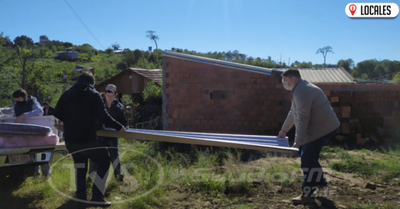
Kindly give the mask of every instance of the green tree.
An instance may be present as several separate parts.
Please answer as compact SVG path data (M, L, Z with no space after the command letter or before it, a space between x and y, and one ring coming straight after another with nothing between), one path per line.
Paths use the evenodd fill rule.
M379 64L379 62L378 61L374 59L369 59L371 60L366 60L358 63L357 66L358 69L361 74L366 74L369 79L375 79L379 78L379 74L377 70L376 72L376 68Z
M18 46L17 45L16 58L14 65L14 72L10 71L9 71L11 75L15 80L20 87L21 88L26 89L30 77L34 74L35 68L35 63L34 59L35 51Z
M94 48L89 44L85 43L86 44L83 44L79 46L76 47L76 51L80 52L81 53L87 53L92 52Z
M318 49L316 53L316 54L321 53L323 55L324 59L324 64L326 68L326 57L328 52L329 54L329 52L333 54L332 47L328 46L324 46L326 47L320 48Z
M3 36L3 33L0 33L0 77L3 79L0 79L0 106L9 106L12 104L8 101L11 101L11 93L12 81L9 77L6 70L5 71L5 66L9 64L14 58L14 53L11 51L6 49L4 42L8 41L6 40L7 38Z
M69 42L64 42L63 45L65 48L68 48L73 46L73 44Z
M147 82L147 84L144 89L142 94L143 100L144 101L157 101L161 102L162 98L162 88L155 83L154 81L149 81L151 82Z
M153 33L157 33L154 31L149 30L148 32L147 30L147 34L146 37L154 41L156 45L156 51L158 48L157 41L155 41L159 39L159 37Z
M10 49L13 45L13 43L8 36L3 37L3 33L0 34L0 35L2 38L3 39L2 42L1 46L6 47L4 48Z
M135 65L137 61L135 54L134 56L134 51L126 50L123 52L122 59L123 63L124 63L128 66L124 66L123 68L130 67Z
M303 62L299 63L300 62L296 63L296 67L299 68L312 68L313 66L311 62Z
M397 72L393 77L393 78L391 82L396 83L400 83L400 72Z
M344 60L339 60L337 65L339 66L337 67L343 67L347 72L351 73L351 69L355 66L354 63L354 61L353 60L349 58L350 59Z
M115 43L110 46L115 50L119 50L120 49L120 45L117 43Z
M105 50L105 51L109 56L110 58L113 53L113 49L111 49L110 47Z
M34 44L33 40L25 35L21 35L23 36L17 36L14 40L15 45L20 47L31 48Z

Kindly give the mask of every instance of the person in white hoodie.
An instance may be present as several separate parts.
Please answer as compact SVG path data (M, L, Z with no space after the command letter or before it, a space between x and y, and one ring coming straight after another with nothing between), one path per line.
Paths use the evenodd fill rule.
M291 108L283 125L277 137L285 137L287 133L294 125L296 128L295 138L293 147L299 148L301 160L301 165L304 175L302 187L303 193L299 196L292 199L293 203L298 204L302 204L313 203L316 191L327 186L326 180L323 176L323 171L319 161L319 155L323 146L327 145L336 134L336 129L341 125L327 98L321 89L305 80L301 79L299 70L295 68L291 68L282 73L282 82L285 89L291 91L291 97L292 103Z

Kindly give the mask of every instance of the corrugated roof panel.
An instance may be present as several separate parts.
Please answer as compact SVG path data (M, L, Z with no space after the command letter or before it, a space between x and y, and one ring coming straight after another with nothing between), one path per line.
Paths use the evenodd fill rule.
M300 73L303 79L307 80L313 83L354 83L354 79L345 69L341 68L299 68ZM282 72L288 68L283 68L275 69L265 68L232 62L221 60L214 59L192 55L168 51L163 51L163 56L175 58L188 60L207 64L219 66L241 70L246 71L263 74L270 75L272 71Z
M271 75L272 69L255 66L244 64L227 61L197 56L174 52L168 51L163 51L163 56L171 57L176 58L197 62L214 65L223 67L236 69L246 71L257 73L260 73L266 75Z
M303 79L304 79L312 83L354 83L354 78L343 68L298 68ZM288 69L286 68L282 68L278 69L273 69L273 70L281 72L283 72Z

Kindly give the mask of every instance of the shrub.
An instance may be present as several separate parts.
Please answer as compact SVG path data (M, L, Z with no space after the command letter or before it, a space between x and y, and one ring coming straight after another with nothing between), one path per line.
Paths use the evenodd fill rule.
M146 87L145 87L143 92L142 95L144 101L161 101L162 99L162 88L156 85L157 84L153 81L151 81L147 83Z

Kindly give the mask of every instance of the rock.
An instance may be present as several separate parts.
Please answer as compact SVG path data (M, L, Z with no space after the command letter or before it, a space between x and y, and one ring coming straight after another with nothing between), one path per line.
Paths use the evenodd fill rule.
M215 199L211 201L213 202L211 203L218 204L222 201L219 199Z
M268 188L268 192L276 194L276 193L280 193L282 191L282 187L280 186L273 185L275 186L271 186Z
M366 183L364 187L364 188L373 189L371 190L376 190L376 186L375 183L371 182L367 183Z
M257 186L262 185L263 181L262 179L254 179L252 182L253 186Z
M203 206L205 207L209 207L213 205L208 201L206 202L205 202Z

